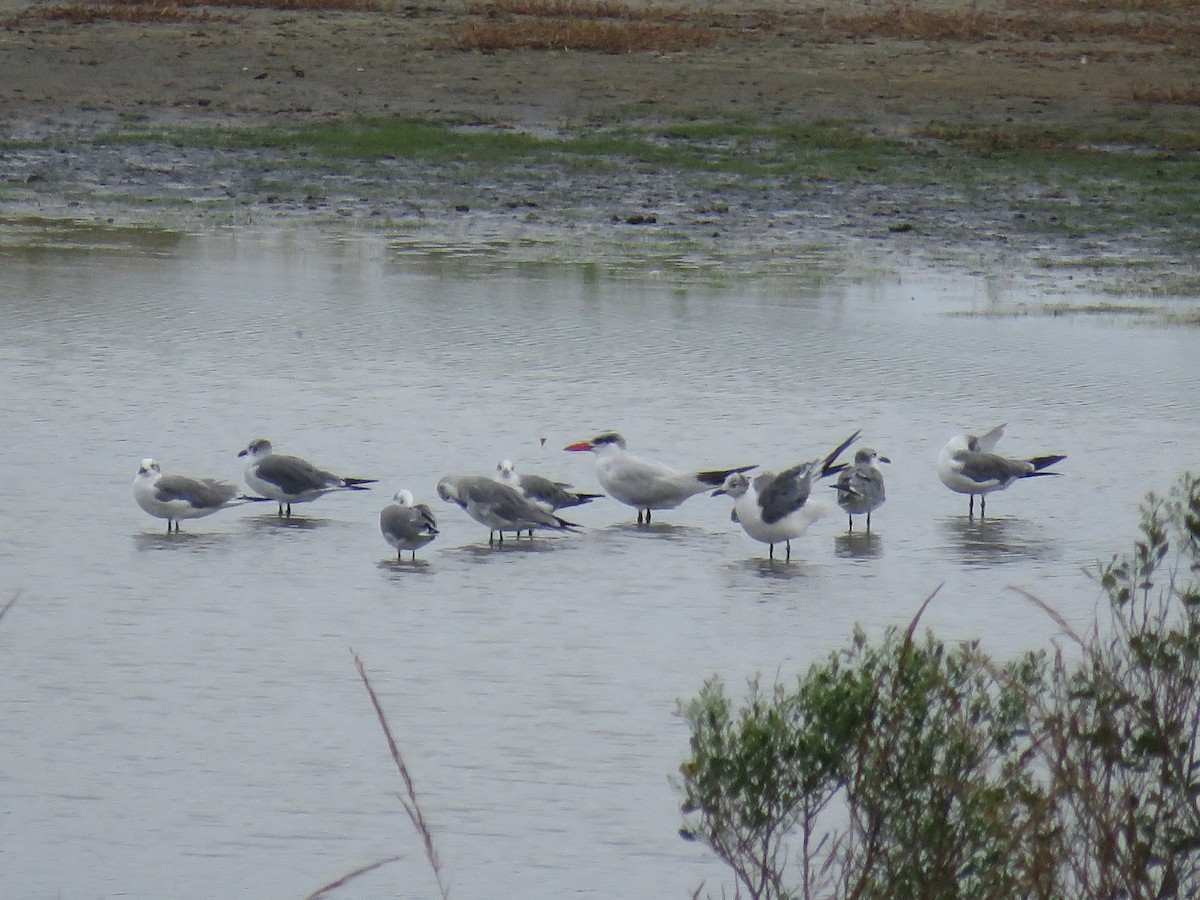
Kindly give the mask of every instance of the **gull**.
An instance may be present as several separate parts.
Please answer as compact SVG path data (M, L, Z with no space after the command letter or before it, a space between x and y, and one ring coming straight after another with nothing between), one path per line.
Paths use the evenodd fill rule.
M567 508L581 505L603 496L602 494L580 492L572 490L573 485L556 481L534 474L516 474L514 462L506 459L497 464L498 480L519 490L530 500L546 512L553 512L561 508Z
M380 512L380 528L385 541L398 551L398 559L402 559L403 550L411 550L414 562L416 550L431 542L438 534L436 519L429 506L425 504L415 504L413 495L409 490L403 489L396 492L391 503Z
M857 450L853 464L841 471L834 487L838 493L838 505L849 514L849 530L853 532L853 516L866 514L866 531L870 531L871 512L883 504L886 498L884 478L875 461L890 463L890 458L879 456L873 448L862 447Z
M619 501L638 510L638 524L651 523L651 510L675 509L689 498L723 484L730 475L747 471L757 467L753 465L732 469L682 473L657 462L643 460L627 452L625 439L619 433L607 432L588 440L574 443L563 448L568 451L590 451L596 454L596 468L598 481L608 494Z
M489 545L493 542L495 532L499 532L499 542L503 544L503 533L546 528L557 530L574 530L579 526L542 509L517 489L488 476L458 475L444 477L437 483L437 492L441 499L458 505L477 521L489 527Z
M954 436L941 450L938 463L938 473L941 480L952 491L969 494L969 516L973 515L974 497L980 495L980 515L985 515L986 493L1005 489L1021 478L1057 475L1062 473L1041 471L1067 457L1063 455L1051 455L1021 459L1004 457L991 452L1004 433L1006 425L1002 424L979 436L965 433Z
M167 532L179 531L179 522L184 519L204 517L229 506L238 505L252 498L238 497L236 488L228 483L209 478L199 479L178 475L162 475L160 465L154 458L145 458L141 462L133 483L133 496L140 507L150 515L167 520Z
M790 561L790 540L802 536L815 521L829 512L829 505L810 497L813 480L840 472L846 468L845 464L834 464L837 458L861 433L857 431L824 458L798 464L779 473L763 472L753 478L738 472L729 475L722 486L713 492L712 496L727 495L735 499L731 519L739 523L750 537L770 545L769 556L773 560L774 544L786 541L786 559Z
M258 438L238 453L238 457L249 457L243 478L250 487L265 497L277 501L280 515L291 517L291 504L312 501L329 492L339 490L366 490L363 486L378 481L374 479L337 476L295 456L275 454L270 441Z

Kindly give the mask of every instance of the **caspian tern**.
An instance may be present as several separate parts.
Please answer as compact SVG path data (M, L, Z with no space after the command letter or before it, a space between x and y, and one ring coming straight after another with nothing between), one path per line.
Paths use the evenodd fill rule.
M438 534L436 519L430 507L425 504L415 504L413 495L409 490L403 489L396 492L391 503L381 511L379 520L381 532L386 542L398 551L398 559L402 559L403 550L411 550L413 561L417 549L430 543Z
M1004 457L990 452L1002 436L1006 426L1002 424L979 436L966 433L954 436L941 450L938 463L938 473L941 480L952 491L969 494L969 516L973 515L974 497L980 495L980 515L985 515L986 493L1006 489L1018 479L1062 474L1042 470L1066 458L1066 455L1051 455L1021 459Z
M141 462L133 483L133 496L140 507L151 516L168 520L167 532L178 531L180 520L204 517L227 507L239 504L253 498L239 498L235 487L228 483L209 478L199 479L178 475L162 475L159 462L152 458L145 458Z
M572 484L556 481L534 474L518 474L512 461L506 459L497 464L497 476L499 480L521 491L528 499L547 512L553 512L562 508L568 508L588 503L605 495L575 491Z
M890 458L879 456L873 448L862 447L856 451L854 463L841 471L834 487L838 493L838 505L849 514L849 530L853 531L853 516L866 514L866 530L870 532L871 513L885 502L886 496L883 476L875 461L890 463Z
M563 449L570 451L590 451L596 454L596 468L598 481L608 494L619 501L638 510L638 524L651 522L651 510L674 509L690 497L721 485L732 474L741 473L757 467L752 465L732 469L682 473L659 463L640 459L627 452L625 438L614 432L607 432L588 440L571 444Z
M340 490L366 490L365 485L375 483L376 479L338 476L321 469L298 457L274 453L270 441L258 438L238 453L238 457L248 457L244 478L249 487L279 504L279 515L290 517L292 504L312 501L329 492Z
M846 468L845 464L836 464L836 459L861 433L857 431L824 458L798 464L778 473L763 472L752 479L741 473L731 474L713 496L724 494L734 498L733 517L750 537L770 545L769 556L773 560L774 543L786 542L786 559L790 560L790 540L802 536L812 523L829 512L830 505L810 497L813 480L837 473Z
M555 530L575 530L579 526L540 508L517 489L488 476L458 475L444 477L437 483L437 492L441 499L458 505L477 521L489 527L489 545L493 542L495 532L499 532L499 542L503 543L503 532L520 532L537 528L547 528Z

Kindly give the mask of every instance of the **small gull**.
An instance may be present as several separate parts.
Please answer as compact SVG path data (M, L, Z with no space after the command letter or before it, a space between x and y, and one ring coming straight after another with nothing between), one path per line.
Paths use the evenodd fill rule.
M853 532L853 516L866 514L866 530L870 532L871 512L883 504L886 498L884 478L875 461L890 463L890 458L879 456L873 448L862 447L856 452L853 464L841 471L834 487L838 493L838 504L849 516L849 530Z
M975 495L980 495L980 515L985 515L986 493L1006 489L1019 479L1062 474L1042 470L1066 458L1065 454L1025 458L1007 458L991 452L1003 434L1006 426L1002 424L979 436L966 433L955 435L941 450L938 462L938 475L942 482L953 492L970 494L969 516L973 516Z
M251 498L238 497L236 488L231 484L210 478L198 479L180 475L162 475L160 465L154 458L144 458L133 481L133 496L140 507L151 516L168 520L167 532L178 531L180 520L204 517L227 507L241 504Z
M394 495L393 501L380 512L380 528L385 541L398 551L398 559L403 559L403 550L410 550L414 561L416 550L430 543L438 534L436 519L429 506L425 504L415 504L413 495L408 489L401 489Z
M514 487L487 476L465 475L444 476L437 484L437 493L442 500L457 504L478 522L489 527L489 545L493 542L495 533L499 531L499 542L503 544L503 533L546 528L556 530L574 530L579 526L542 509Z
M730 475L744 472L757 467L753 465L731 469L681 473L660 463L641 459L627 452L625 438L614 432L607 432L588 440L573 443L563 449L570 451L590 451L596 454L597 479L608 494L619 501L638 510L638 524L651 523L651 510L675 509L690 497L723 484Z
M298 457L274 453L270 440L256 439L237 455L248 459L244 477L249 487L279 504L279 514L291 517L291 504L312 501L329 492L339 490L365 490L365 485L375 483L376 479L337 476Z
M556 481L534 474L518 474L512 461L505 459L497 465L498 480L520 490L528 499L547 512L553 512L559 509L582 505L605 495L575 491L571 484Z
M790 540L802 536L814 522L829 512L829 505L810 498L813 479L826 477L846 469L845 464L836 464L837 457L860 435L857 430L824 458L798 464L779 473L763 472L753 478L741 473L732 473L712 495L729 495L735 500L731 519L739 523L751 538L769 544L769 557L773 559L774 543L786 542L786 559L790 560Z

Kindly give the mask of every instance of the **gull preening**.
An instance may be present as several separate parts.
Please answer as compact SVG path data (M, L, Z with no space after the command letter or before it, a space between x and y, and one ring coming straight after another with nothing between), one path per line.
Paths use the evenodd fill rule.
M802 536L814 522L830 511L830 505L811 497L812 480L837 473L846 468L845 464L836 464L837 457L860 435L858 430L823 458L798 464L779 473L763 472L752 478L740 472L731 473L722 486L713 492L713 496L728 495L734 499L732 517L751 538L769 544L769 558L774 559L774 545L779 542L786 542L786 559L790 561L790 540Z
M979 436L966 433L954 436L941 450L938 463L939 478L950 490L970 495L969 516L973 515L975 495L980 495L980 516L985 514L986 494L1007 488L1019 479L1062 474L1042 470L1064 459L1066 455L1052 455L1024 458L1007 458L991 452L1004 433L1006 425L1002 424Z
M518 474L512 461L506 459L497 464L497 476L499 480L519 490L530 500L545 511L553 512L559 509L582 505L604 496L603 494L575 491L572 484L552 480L535 474Z
M614 432L607 432L588 440L574 443L563 448L568 451L592 451L596 456L597 479L606 492L615 499L638 510L638 524L651 523L651 510L675 509L689 498L723 484L729 476L757 468L753 465L729 469L682 473L660 463L641 459L627 452L625 438Z
M198 479L180 475L162 475L160 465L154 458L145 458L141 462L133 483L133 496L140 507L151 516L167 520L167 532L178 531L180 520L207 516L229 506L238 505L250 498L239 498L235 487L229 483L209 478Z
M853 531L853 516L866 514L866 531L870 531L871 513L885 502L886 495L883 475L875 462L891 463L890 458L879 456L873 448L863 447L856 451L853 464L842 470L834 487L838 494L838 504L849 516L849 531Z
M398 551L398 559L402 559L404 550L410 550L414 561L416 550L430 543L439 534L435 516L428 505L415 503L412 493L405 488L396 492L391 503L382 510L379 518L380 530L386 542Z
M244 477L248 486L262 495L279 503L279 516L291 516L292 503L310 502L329 492L340 490L366 490L365 485L375 483L377 479L339 476L321 469L298 457L274 453L270 440L256 439L238 454L239 458L248 457Z
M493 543L495 534L499 532L499 542L503 543L503 532L515 532L519 535L522 531L543 528L555 530L575 530L579 526L542 509L517 489L488 476L459 475L443 477L437 484L437 493L442 500L456 504L478 522L489 527L489 544Z

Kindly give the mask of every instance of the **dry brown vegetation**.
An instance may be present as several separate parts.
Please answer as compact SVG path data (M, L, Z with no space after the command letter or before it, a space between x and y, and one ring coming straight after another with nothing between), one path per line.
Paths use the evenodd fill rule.
M1200 106L1200 85L1194 84L1182 87L1150 87L1134 89L1130 95L1131 99L1141 102L1196 106Z
M375 0L169 0L106 0L99 3L84 2L48 5L37 9L33 15L42 20L82 24L100 21L124 22L138 24L167 24L184 22L237 21L231 17L211 14L207 8L318 11L322 10L376 12L382 9L381 4ZM10 21L9 26L16 25L20 22Z

